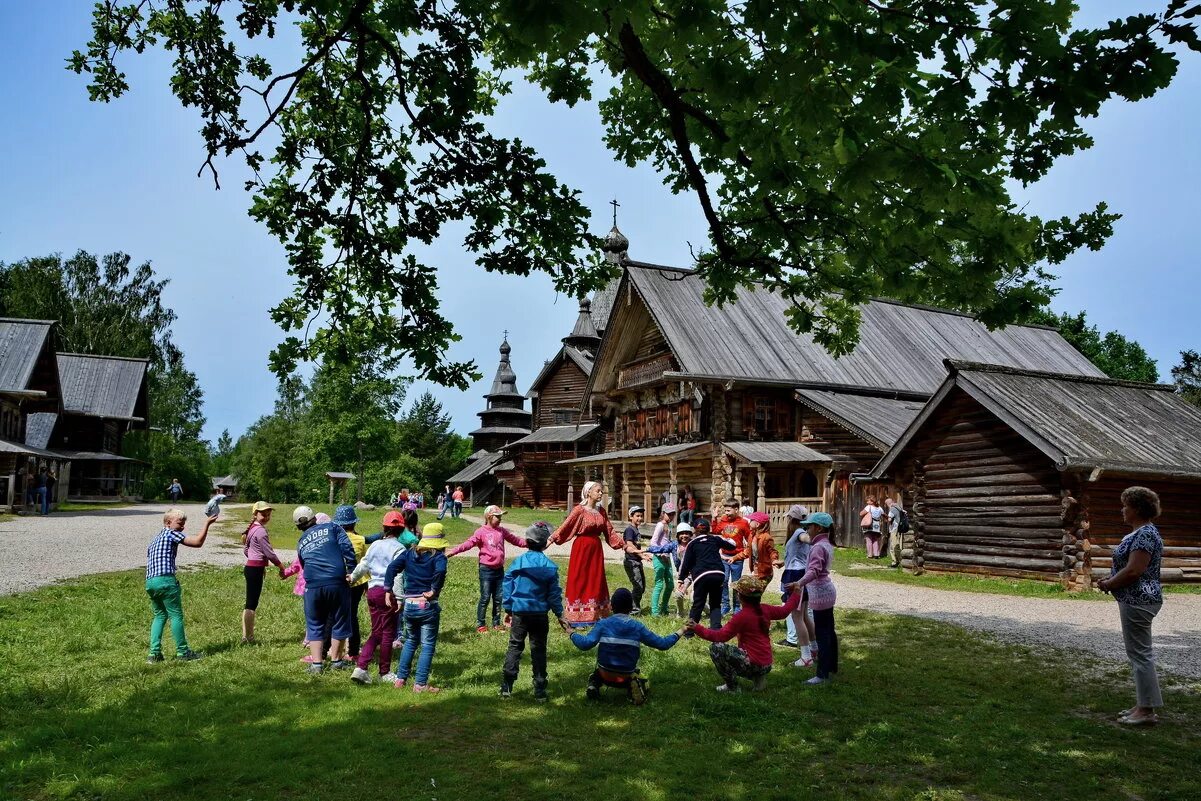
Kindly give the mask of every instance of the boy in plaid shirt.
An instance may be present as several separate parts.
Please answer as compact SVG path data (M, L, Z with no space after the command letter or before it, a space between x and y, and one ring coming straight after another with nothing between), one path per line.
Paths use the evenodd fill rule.
M147 662L152 663L163 661L162 648L162 635L166 623L169 618L176 647L176 658L189 661L199 659L203 654L190 650L186 640L183 619L181 589L176 576L176 557L179 544L198 549L205 543L210 526L218 517L208 517L198 535L185 535L186 515L180 509L172 508L163 515L164 527L148 546L145 588L154 614L150 632L150 650Z

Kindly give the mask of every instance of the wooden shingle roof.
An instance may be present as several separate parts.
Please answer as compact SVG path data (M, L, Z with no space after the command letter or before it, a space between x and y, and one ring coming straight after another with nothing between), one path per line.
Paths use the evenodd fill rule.
M143 388L149 363L147 359L60 353L58 357L59 376L63 395L63 406L66 413L125 420L143 420L137 413L138 400Z
M860 388L918 399L934 394L946 375L943 361L948 358L1099 377L1101 372L1051 327L1016 325L993 331L970 315L877 299L863 304L859 344L851 354L836 358L809 336L797 334L786 325L789 300L764 288L740 288L737 302L718 308L704 304L704 280L693 271L635 262L629 262L618 296L629 287L638 294L667 342L680 368L668 378L740 382L827 389ZM615 375L593 374L593 390L605 392L616 379ZM610 337L606 337L597 360L603 362Z
M831 392L822 390L801 389L796 392L797 399L806 406L885 451L892 446L925 405L919 401Z
M948 362L950 373L940 389L871 473L877 477L886 474L929 418L954 389L962 390L1047 456L1062 470L1083 471L1099 470L1125 475L1172 476L1201 478L1201 410L1179 398L1172 386L1136 383L1103 378L1023 370L1004 366Z
M25 320L0 318L0 391L23 392L27 390L34 373L38 358L51 331L53 321Z

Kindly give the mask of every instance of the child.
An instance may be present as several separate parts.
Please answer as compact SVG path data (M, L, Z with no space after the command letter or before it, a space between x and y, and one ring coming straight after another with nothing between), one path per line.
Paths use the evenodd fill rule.
M645 591L645 574L642 560L651 558L645 555L640 546L640 528L643 522L645 513L642 506L631 506L628 515L628 524L623 534L624 546L623 566L632 587L633 608L632 615L641 615L641 601Z
M336 507L332 522L336 525L342 527L351 543L355 554L356 564L364 558L367 547L366 539L355 531L358 519L354 506L347 504ZM357 660L360 652L361 640L361 631L359 619L359 609L367 587L368 578L364 576L351 583L351 633L348 652L350 660Z
M801 523L809 514L807 507L797 504L789 508L786 517L788 530L783 561L777 561L776 566L783 568L781 579L782 600L787 603L791 594L790 586L803 576L810 551L810 537ZM816 647L811 645L815 635L812 621L808 612L807 591L802 591L800 607L786 618L787 636L780 644L789 647L800 647L801 655L793 664L797 667L807 667L811 665Z
M293 593L302 599L302 611L306 588L306 584L301 560L297 556L281 574L281 579L285 579L291 576L296 575ZM308 652L300 661L306 664L320 664L324 662L324 658L329 646L325 644L326 639L323 634L323 651L320 658L314 659ZM331 518L326 513L317 513L315 520L316 524L322 524L331 522ZM310 644L306 629L302 637L301 647L308 649Z
M687 522L682 522L677 525L674 548L670 553L673 566L677 575L679 575L683 557L687 547L693 535L693 526ZM686 582L679 585L672 593L675 599L676 615L679 619L685 617L684 605L690 582Z
M753 576L763 581L765 585L770 584L774 572L773 565L778 558L778 554L770 528L770 518L768 514L761 512L753 512L748 516L748 520L752 534L749 547L751 571Z
M378 647L379 681L396 683L397 676L391 672L391 656L397 629L396 613L386 603L387 592L385 578L388 566L404 548L398 537L399 527L385 526L383 537L372 544L351 574L352 583L368 577L366 594L371 622L371 633L358 655L357 666L350 677L357 683L368 684L371 680L367 669Z
M795 596L783 606L761 605L760 600L767 583L752 576L744 576L734 583L733 588L742 602L740 610L720 629L705 628L691 621L685 626L697 636L711 642L710 655L717 671L724 681L716 688L718 692L738 692L738 677L754 680L753 689L757 691L766 689L766 678L772 667L771 642L769 636L771 621L783 618L799 606L799 596ZM730 645L727 641L737 636L738 646Z
M245 561L244 574L246 588L245 601L242 619L242 645L251 645L255 643L254 634L257 610L261 595L267 563L275 564L282 579L285 574L281 561L271 545L267 528L274 508L262 500L252 506L252 521L243 535Z
M147 550L147 562L145 588L153 610L153 619L150 631L150 645L147 663L163 662L162 636L165 625L169 617L176 648L176 659L192 661L202 658L203 654L190 649L186 639L183 619L181 589L176 576L176 561L178 546L182 544L188 547L199 548L203 546L215 516L207 518L199 534L190 536L182 534L186 523L186 515L180 509L172 508L165 513L163 519L164 527L152 541Z
M815 685L826 683L838 669L838 641L835 627L833 610L836 602L836 588L830 577L830 569L833 559L833 546L829 540L834 521L830 514L820 512L808 515L801 523L806 527L812 543L804 576L789 588L798 594L807 588L809 604L813 611L818 647L816 675L808 680L806 684Z
M559 582L557 566L543 552L551 535L550 526L543 521L530 526L525 532L524 545L528 550L513 561L503 578L503 606L507 621L511 624L509 644L504 661L500 694L501 698L509 698L518 675L520 659L528 635L533 674L534 698L539 702L547 701L547 638L549 630L548 611L554 611L560 627L567 632L569 628L563 617L562 593Z
M329 652L332 669L351 668L351 663L343 658L345 643L351 633L351 594L345 578L356 565L354 549L344 530L331 522L317 523L317 516L309 506L299 506L293 512L293 522L301 533L297 546L297 554L302 566L306 584L305 597L306 634L310 650L309 674L317 675L323 671L323 639L327 621L331 621L331 641Z
M448 559L473 548L479 548L479 579L480 595L477 607L477 632L485 634L488 630L485 619L485 612L490 600L492 605L492 625L495 630L502 630L500 614L502 587L504 578L505 542L521 547L526 547L526 540L515 535L500 524L505 511L496 505L489 505L484 512L484 525L477 529L469 539L454 548L447 555Z
M413 691L419 693L438 693L440 689L429 684L429 675L438 637L441 608L437 600L446 578L447 560L444 551L448 544L444 537L442 524L430 523L425 526L420 540L412 550L399 551L385 573L386 602L389 608L396 608L395 596L402 595L404 620L408 630L398 665L395 687L402 688L407 682L418 647L421 649L414 678ZM399 586L398 574L403 572L403 589Z
M721 606L726 569L721 551L735 548L734 542L711 534L709 521L699 518L694 526L695 534L685 551L679 571L677 589L682 593L685 582L690 582L693 589L693 600L689 617L694 622L699 622L703 608L708 604L710 628L720 628L722 615Z
M215 517L219 516L220 510L220 504L228 497L218 488L214 488L210 499L203 510L206 517Z
M651 603L651 617L667 616L669 608L669 600L674 585L673 566L673 555L677 548L671 539L671 528L676 512L675 503L669 502L664 504L661 510L661 519L656 525L646 552L652 554L652 563L654 578Z
M601 685L625 688L632 704L641 705L647 700L648 682L639 672L640 644L645 644L663 652L675 645L684 633L684 628L664 637L656 634L630 616L633 606L633 596L627 588L618 588L609 600L613 615L599 620L587 634L573 633L570 641L581 650L589 650L599 644L596 669L590 676L586 690L586 697L591 700L599 699Z

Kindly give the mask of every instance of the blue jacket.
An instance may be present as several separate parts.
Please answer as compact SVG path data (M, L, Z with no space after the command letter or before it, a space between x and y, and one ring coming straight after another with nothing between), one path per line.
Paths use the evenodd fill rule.
M562 594L560 586L557 565L540 551L527 551L512 561L503 579L502 606L506 612L518 614L537 614L553 610L560 619L563 614Z
M445 581L447 566L447 558L442 551L419 553L417 549L407 549L399 552L387 568L383 585L386 591L407 597L415 597L431 590L434 598L438 597ZM394 586L399 572L404 572L403 593L397 592Z
M617 614L600 620L587 634L573 633L571 637L572 643L581 650L589 650L599 643L597 663L600 667L619 673L633 673L637 668L642 643L660 650L668 650L679 640L679 635L675 633L662 637L649 630L645 625L626 614Z
M353 546L342 527L331 523L323 523L311 527L302 534L297 545L297 555L302 566L306 587L321 587L346 583L346 576L352 572L357 562Z

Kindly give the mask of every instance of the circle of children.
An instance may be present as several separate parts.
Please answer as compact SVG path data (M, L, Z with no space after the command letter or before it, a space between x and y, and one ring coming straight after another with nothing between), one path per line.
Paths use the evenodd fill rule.
M837 592L830 578L832 517L797 505L788 510L784 556L777 554L767 516L729 499L713 520L676 521L676 505L665 502L648 546L641 546L642 507L632 506L624 534L615 534L601 501L603 486L589 481L581 502L553 534L547 522L534 523L519 537L500 524L505 512L495 505L485 508L485 523L467 541L449 550L440 522L419 525L416 510L390 511L382 519L382 532L366 538L355 531L358 518L353 506L338 506L332 519L303 505L293 511L293 521L300 534L295 562L285 568L269 542L267 526L274 508L261 500L253 505L253 520L244 534L246 599L242 623L243 644L253 644L256 612L268 564L273 564L282 578L297 575L295 593L304 599L308 673L350 669L352 681L372 684L369 668L375 658L380 681L425 694L441 691L430 682L440 623L440 598L450 557L478 548L480 595L476 611L478 633L490 631L485 615L491 603L491 630L508 632L509 644L501 672L500 696L510 698L528 639L536 701L547 700L547 644L551 612L577 649L598 647L596 668L589 678L585 696L596 700L605 686L623 689L633 704L645 703L648 683L638 670L641 644L666 651L683 638L697 637L710 642L710 657L722 680L718 692L737 692L743 679L761 691L773 666L770 623L785 618L788 634L779 644L799 648L796 668L817 667L807 684L823 684L837 672L838 648L833 611ZM148 662L162 662L162 634L169 619L179 660L202 657L187 645L175 559L178 546L201 547L217 514L209 509L200 534L184 535L186 516L176 508L164 514L164 528L148 547L146 588L154 613ZM682 628L664 637L653 632L637 619L646 585L643 562L652 563L651 616L681 616L689 593L692 601ZM621 588L608 595L601 541L620 551L633 590ZM565 609L557 565L543 553L548 544L571 542ZM782 568L783 605L766 605L760 600L776 568ZM365 595L370 616L370 635L361 642L357 611ZM505 568L505 543L527 549ZM398 666L392 671L393 650L400 649ZM709 626L700 624L707 606Z

